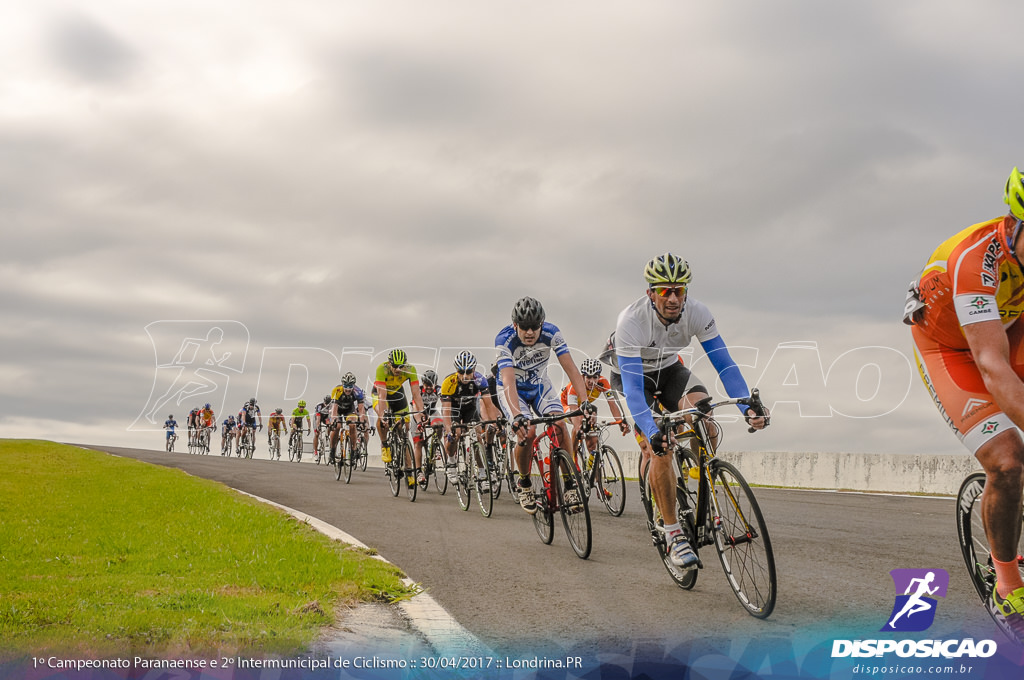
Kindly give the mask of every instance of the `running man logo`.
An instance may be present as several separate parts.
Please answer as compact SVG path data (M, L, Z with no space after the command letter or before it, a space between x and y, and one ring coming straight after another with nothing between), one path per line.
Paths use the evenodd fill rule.
M174 413L182 424L188 409L210 403L216 415L223 413L230 376L242 374L250 340L249 331L242 323L230 320L207 321L163 320L151 323L145 327L154 351L155 368L153 385L147 402L128 431L158 430L157 424L169 413Z
M927 630L933 623L937 607L936 597L946 597L949 581L949 573L942 569L895 569L890 572L897 593L893 609L888 621L881 631L893 631L914 632Z

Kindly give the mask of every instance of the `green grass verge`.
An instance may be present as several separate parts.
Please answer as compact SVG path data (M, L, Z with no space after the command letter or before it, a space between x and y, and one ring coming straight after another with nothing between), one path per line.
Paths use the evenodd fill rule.
M48 442L0 440L0 627L0 659L53 651L98 655L132 653L156 655L232 652L292 653L307 648L324 626L333 623L335 607L367 601L392 601L410 596L399 569L325 536L284 513L211 482L178 471Z

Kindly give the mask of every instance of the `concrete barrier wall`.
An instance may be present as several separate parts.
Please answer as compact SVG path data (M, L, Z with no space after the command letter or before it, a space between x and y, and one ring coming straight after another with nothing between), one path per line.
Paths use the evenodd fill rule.
M718 455L737 466L749 483L786 487L905 493L940 494L955 495L966 475L981 468L976 459L969 454L935 455L867 454L760 452L723 452ZM638 471L639 451L619 451L627 477L634 477Z

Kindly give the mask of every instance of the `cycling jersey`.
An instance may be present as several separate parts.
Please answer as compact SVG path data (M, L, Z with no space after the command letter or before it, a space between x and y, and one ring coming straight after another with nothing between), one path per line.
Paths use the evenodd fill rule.
M487 391L487 381L480 372L475 372L472 379L467 382L460 381L458 373L453 373L447 376L443 382L440 392L440 399L444 402L450 403L456 408L460 408L465 404L471 403L475 404L479 396Z
M278 415L275 413L270 416L268 420L268 429L271 431L284 428L284 420L285 420L283 415Z
M357 387L353 388L352 392L347 394L343 386L339 385L331 392L332 402L338 405L338 415L347 415L356 412L359 406L365 398L363 391Z
M255 405L250 407L247 403L239 413L238 419L239 425L252 426L256 423L257 416L260 415L260 411L259 407Z
M291 414L291 418L295 427L301 428L302 418L308 418L310 415L307 409L296 407Z
M613 374L620 374L628 407L635 420L636 425L649 439L658 429L650 410L652 403L650 390L645 390L645 386L652 378L656 383L663 370L682 363L678 354L696 337L719 375L730 398L749 397L749 391L740 371L731 357L719 333L714 319L707 307L691 297L687 298L679 320L666 325L658 316L651 300L645 295L624 309L619 315L613 336L614 350ZM747 407L740 407L742 413Z
M1010 216L972 225L946 241L932 254L913 291L920 305L908 308L907 321L911 321L915 353L919 373L946 422L969 451L975 453L992 438L1015 425L995 402L986 385L962 330L966 325L989 320L1000 320L1006 330L1010 349L1008 360L1016 375L1024 380L1024 324L1015 323L1024 309L1024 278L1019 265L1010 253L1007 238L1017 222Z
M197 414L197 420L200 424L200 426L207 427L213 427L214 423L214 414L212 410L204 409Z
M403 365L397 375L394 375L388 370L389 362L383 362L376 370L374 387L377 388L381 386L385 387L389 396L400 392L404 383L408 381L411 386L418 385L418 378L416 370L414 366L410 364Z
M166 435L168 439L173 434L176 427L178 426L176 420L170 419L165 422L164 428L168 430Z
M437 405L441 395L439 388L435 385L428 387L425 383L421 383L420 388L424 411L427 412L433 411Z
M576 409L579 405L579 399L571 383L563 388L560 396L563 409L567 412ZM600 377L597 382L594 388L587 393L586 403L592 403L603 394L607 393L612 388L609 382L605 377Z
M236 421L230 419L226 419L222 424L225 431L228 432L233 431L237 426Z
M495 343L498 353L498 386L502 385L501 371L505 368L515 368L516 388L522 398L533 399L549 385L547 370L552 350L558 358L570 351L559 329L549 322L545 322L542 327L538 339L535 344L528 346L522 343L516 330L513 325L506 326L496 337Z
M1016 219L1008 216L971 226L944 242L932 255L919 280L919 290L924 307L913 319L915 326L931 339L950 348L968 349L961 327L998 317L1006 328L1014 323L1024 311L1024 277L1018 264L1007 251L1007 231L1015 225Z

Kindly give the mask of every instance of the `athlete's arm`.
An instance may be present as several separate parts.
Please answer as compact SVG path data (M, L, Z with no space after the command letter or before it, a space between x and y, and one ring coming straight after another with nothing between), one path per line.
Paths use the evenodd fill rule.
M618 354L618 360L627 406L637 425L649 440L659 431L645 397L643 381L643 365L641 357L628 357Z
M994 319L965 325L962 328L975 361L981 373L986 387L993 397L996 403L1019 428L1024 424L1024 384L1012 368L1009 357L1010 348L1008 338L1001 321Z

